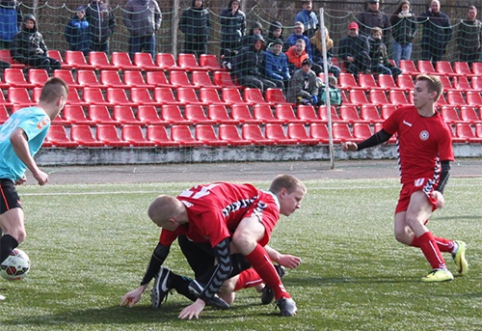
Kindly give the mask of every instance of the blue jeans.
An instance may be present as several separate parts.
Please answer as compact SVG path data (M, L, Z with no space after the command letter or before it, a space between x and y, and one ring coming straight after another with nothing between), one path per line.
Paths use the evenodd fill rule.
M399 65L400 60L410 60L412 51L412 43L404 44L404 45L397 43L399 42L394 41L392 48L392 58L395 62L398 67Z
M153 59L155 59L155 55L156 43L155 36L153 33L152 35L142 36L130 36L129 43L128 52L132 61L134 58L134 54L137 52L141 52L150 53Z

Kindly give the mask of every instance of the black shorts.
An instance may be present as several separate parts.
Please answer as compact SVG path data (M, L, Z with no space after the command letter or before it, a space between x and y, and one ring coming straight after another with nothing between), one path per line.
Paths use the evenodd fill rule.
M0 215L11 209L16 208L22 208L22 205L14 183L14 182L9 179L0 179Z
M209 243L197 243L190 240L184 235L180 235L178 238L178 243L181 249L183 254L186 258L188 263L195 274L195 277L198 278L211 268L214 264L215 260L215 255L213 249Z

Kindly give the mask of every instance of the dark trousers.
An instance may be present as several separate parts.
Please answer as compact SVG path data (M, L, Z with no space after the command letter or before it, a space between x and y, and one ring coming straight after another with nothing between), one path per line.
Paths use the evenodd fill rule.
M263 93L265 92L267 88L278 88L277 84L270 80L262 77L257 76L253 76L247 75L249 76L244 76L240 78L238 76L238 81L240 85L256 88L260 89Z
M207 39L205 36L185 35L184 48L184 53L189 54L195 54L199 59L199 55L208 53L207 52Z
M427 60L431 61L435 65L436 62L442 60L442 58L445 52L445 46L440 45L436 45L426 44L422 46L422 54L421 59L423 60Z
M61 69L61 64L58 60L42 55L37 55L27 58L23 63L33 67L47 70L50 73L57 69Z
M129 40L129 44L128 51L132 61L134 58L134 54L137 52L141 52L150 53L153 59L155 59L156 42L154 33L153 35L141 36L130 36Z

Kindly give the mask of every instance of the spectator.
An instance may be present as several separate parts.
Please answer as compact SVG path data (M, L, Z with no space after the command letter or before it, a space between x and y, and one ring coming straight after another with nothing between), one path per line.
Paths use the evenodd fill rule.
M295 45L289 48L287 52L285 53L288 59L289 70L291 75L297 70L301 68L304 60L310 58L306 52L306 44L304 39L301 38L297 40ZM313 70L318 75L323 71L320 65L314 64L310 60L310 66Z
M156 45L155 32L159 30L162 22L162 15L156 0L129 0L124 8L124 24L130 33L129 44L129 54L132 60L134 59L134 53L143 51L150 54L154 60L156 51Z
M263 35L263 28L261 23L256 21L252 24L250 29L247 35L246 35L242 38L240 43L242 48L243 47L253 44L252 43L252 39L253 35Z
M270 25L268 32L268 35L266 39L268 47L269 48L274 41L274 40L279 39L283 42L284 42L284 38L282 34L283 32L283 28L282 24L278 21L272 21Z
M240 85L257 88L261 90L264 93L267 88L275 88L277 87L282 88L282 86L277 86L276 83L265 78L262 73L264 66L264 53L263 49L265 45L265 39L260 35L253 35L253 42L252 44L241 49L234 59L233 64L234 73L237 78Z
M265 65L266 77L272 81L275 82L278 87L285 89L287 88L289 80L291 77L289 71L287 56L282 52L282 45L283 43L281 39L274 39L272 47L267 50L265 54Z
M322 71L324 69L323 60L323 47L321 35L322 31L323 30L319 29L314 36L310 38L310 42L312 47L313 53L313 62L322 67ZM326 44L327 51L326 52L327 54L328 72L333 74L334 76L338 78L341 72L340 68L331 64L331 62L333 55L332 50L334 45L334 41L330 38L329 34L328 29L325 28Z
M82 51L85 56L87 56L90 50L91 46L91 41L89 29L89 22L85 18L85 10L83 6L79 6L76 11L71 20L67 24L65 30L65 36L66 40L69 45L69 50L76 51Z
M368 0L368 9L358 14L356 18L359 24L361 33L368 38L371 34L372 28L377 27L381 28L384 35L383 41L388 48L390 44L391 29L391 25L390 20L387 14L380 10L380 5L379 0Z
M236 51L239 49L241 40L244 36L246 32L246 18L244 13L240 10L241 0L230 0L228 4L228 8L222 11L220 15L221 31L221 55L224 63L230 63Z
M191 54L195 54L198 58L200 54L207 54L207 42L211 27L211 22L209 10L204 8L204 0L193 0L191 7L185 10L182 14L179 23L179 28L184 34L184 53Z
M41 33L38 31L36 18L31 14L25 14L23 23L22 30L14 36L12 43L12 57L19 62L33 67L46 69L50 75L56 69L60 69L61 65L60 62L47 56L47 48Z
M369 46L367 38L358 33L359 28L357 22L351 22L348 26L348 35L340 40L338 56L344 61L344 64L347 72L351 73L357 77L359 72L365 72L369 71L370 65Z
M309 38L311 38L319 27L318 19L316 13L312 9L312 1L302 1L303 10L299 12L295 17L295 22L302 22L304 25L304 34Z
M371 69L373 73L392 75L396 82L398 76L402 73L401 69L395 66L389 61L388 56L387 49L386 45L382 41L382 29L377 27L372 29L372 36L368 39L370 47Z
M109 38L114 32L116 22L115 21L115 16L110 6L101 0L91 0L85 9L85 18L89 23L91 38L91 51L102 51L109 54Z
M471 67L473 62L475 62L479 60L481 52L482 38L482 23L477 18L477 10L475 6L469 6L467 17L467 19L460 21L462 22L458 25L456 39L457 43L456 45L458 62L467 62Z
M421 42L422 54L422 60L430 60L435 65L437 61L440 61L445 53L446 47L450 41L452 36L452 30L448 15L440 11L440 2L437 0L433 0L430 7L426 12L421 14L420 21L423 25L423 33Z
M417 27L415 15L411 10L411 5L409 0L402 0L392 15L391 19L392 35L394 40L392 48L392 58L398 67L400 60L410 60L412 51L412 41L415 36Z
M338 81L336 77L332 76L328 76L329 96L330 106L341 106L342 102L342 94L341 90L337 87ZM319 95L318 97L320 105L327 105L327 98L326 93L325 82L321 78L317 77L317 84L319 91Z
M294 27L293 29L293 33L286 39L284 44L283 47L283 52L287 52L289 48L295 45L298 39L303 39L305 43L306 52L311 60L312 58L312 53L311 44L309 38L307 37L303 34L304 30L304 26L302 22L296 22Z
M311 70L311 62L309 59L305 59L302 63L301 69L299 69L293 74L289 83L289 88L287 100L288 102L306 105L318 105L318 89L316 76L315 72Z
M1 0L0 3L0 49L10 49L13 38L21 29L21 24L23 19L19 4L17 0Z

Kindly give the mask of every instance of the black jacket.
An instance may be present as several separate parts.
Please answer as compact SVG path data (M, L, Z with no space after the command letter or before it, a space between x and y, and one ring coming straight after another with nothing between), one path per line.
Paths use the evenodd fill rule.
M211 24L210 14L208 10L202 7L198 9L194 7L195 0L193 0L192 7L189 8L183 11L179 23L179 28L184 34L194 36L207 38L210 32Z
M94 42L99 43L105 43L108 39L113 33L115 28L115 17L113 12L110 6L106 4L101 1L91 1L85 9L85 17L89 23L91 36Z
M28 58L36 55L40 55L47 56L47 48L41 33L37 31L37 22L35 17L31 14L25 14L24 17L24 22L28 20L33 20L35 24L33 29L26 29L24 24L22 24L22 30L14 36L12 43L11 53L13 58L17 61L22 63Z

